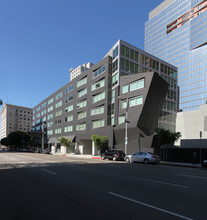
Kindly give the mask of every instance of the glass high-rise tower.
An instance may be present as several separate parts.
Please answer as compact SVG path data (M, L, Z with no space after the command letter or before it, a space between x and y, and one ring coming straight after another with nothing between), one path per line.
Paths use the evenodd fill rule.
M207 0L166 0L149 13L149 18L145 25L145 51L178 67L178 84L180 87L180 103L179 108L184 111L198 109L199 105L206 103L207 97Z

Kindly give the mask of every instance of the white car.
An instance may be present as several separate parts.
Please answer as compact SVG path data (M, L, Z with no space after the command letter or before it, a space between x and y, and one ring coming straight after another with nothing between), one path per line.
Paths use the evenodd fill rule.
M125 161L129 163L130 162L141 162L145 164L152 163L159 163L160 161L160 157L151 153L145 152L138 152L132 155L128 155L125 157Z

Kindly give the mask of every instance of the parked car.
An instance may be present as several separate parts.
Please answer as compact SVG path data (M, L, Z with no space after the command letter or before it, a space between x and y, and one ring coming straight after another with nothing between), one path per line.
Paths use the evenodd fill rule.
M124 160L125 156L126 156L124 152L121 150L117 150L113 149L115 150L108 150L104 153L101 154L101 158L102 160L107 159L116 161L117 160Z
M204 160L202 163L202 167L207 168L207 160Z
M145 152L138 152L132 155L128 155L125 157L125 161L129 163L130 162L141 162L145 164L152 163L159 163L160 161L160 157L151 153Z

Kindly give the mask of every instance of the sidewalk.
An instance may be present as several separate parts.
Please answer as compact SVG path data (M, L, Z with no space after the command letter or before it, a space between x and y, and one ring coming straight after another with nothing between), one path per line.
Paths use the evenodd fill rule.
M161 160L160 164L165 165L175 166L184 167L199 168L203 167L201 165L201 164L184 163L180 162L163 161L162 162ZM53 155L55 155L64 156L78 158L94 159L101 159L101 157L99 156L94 156L90 154L83 155L79 154L63 154L57 153Z

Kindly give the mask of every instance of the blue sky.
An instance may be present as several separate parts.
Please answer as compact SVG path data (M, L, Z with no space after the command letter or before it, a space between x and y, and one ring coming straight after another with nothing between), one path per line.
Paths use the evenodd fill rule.
M136 46L142 50L144 47L144 24L148 18L148 13L164 0L146 0L144 1L132 0L125 1L121 0L74 0L0 0L0 83L0 98L5 103L29 107L33 107L64 85L69 81L69 74L68 70L88 62L96 63L101 60L111 47L115 44L118 39L121 39Z

